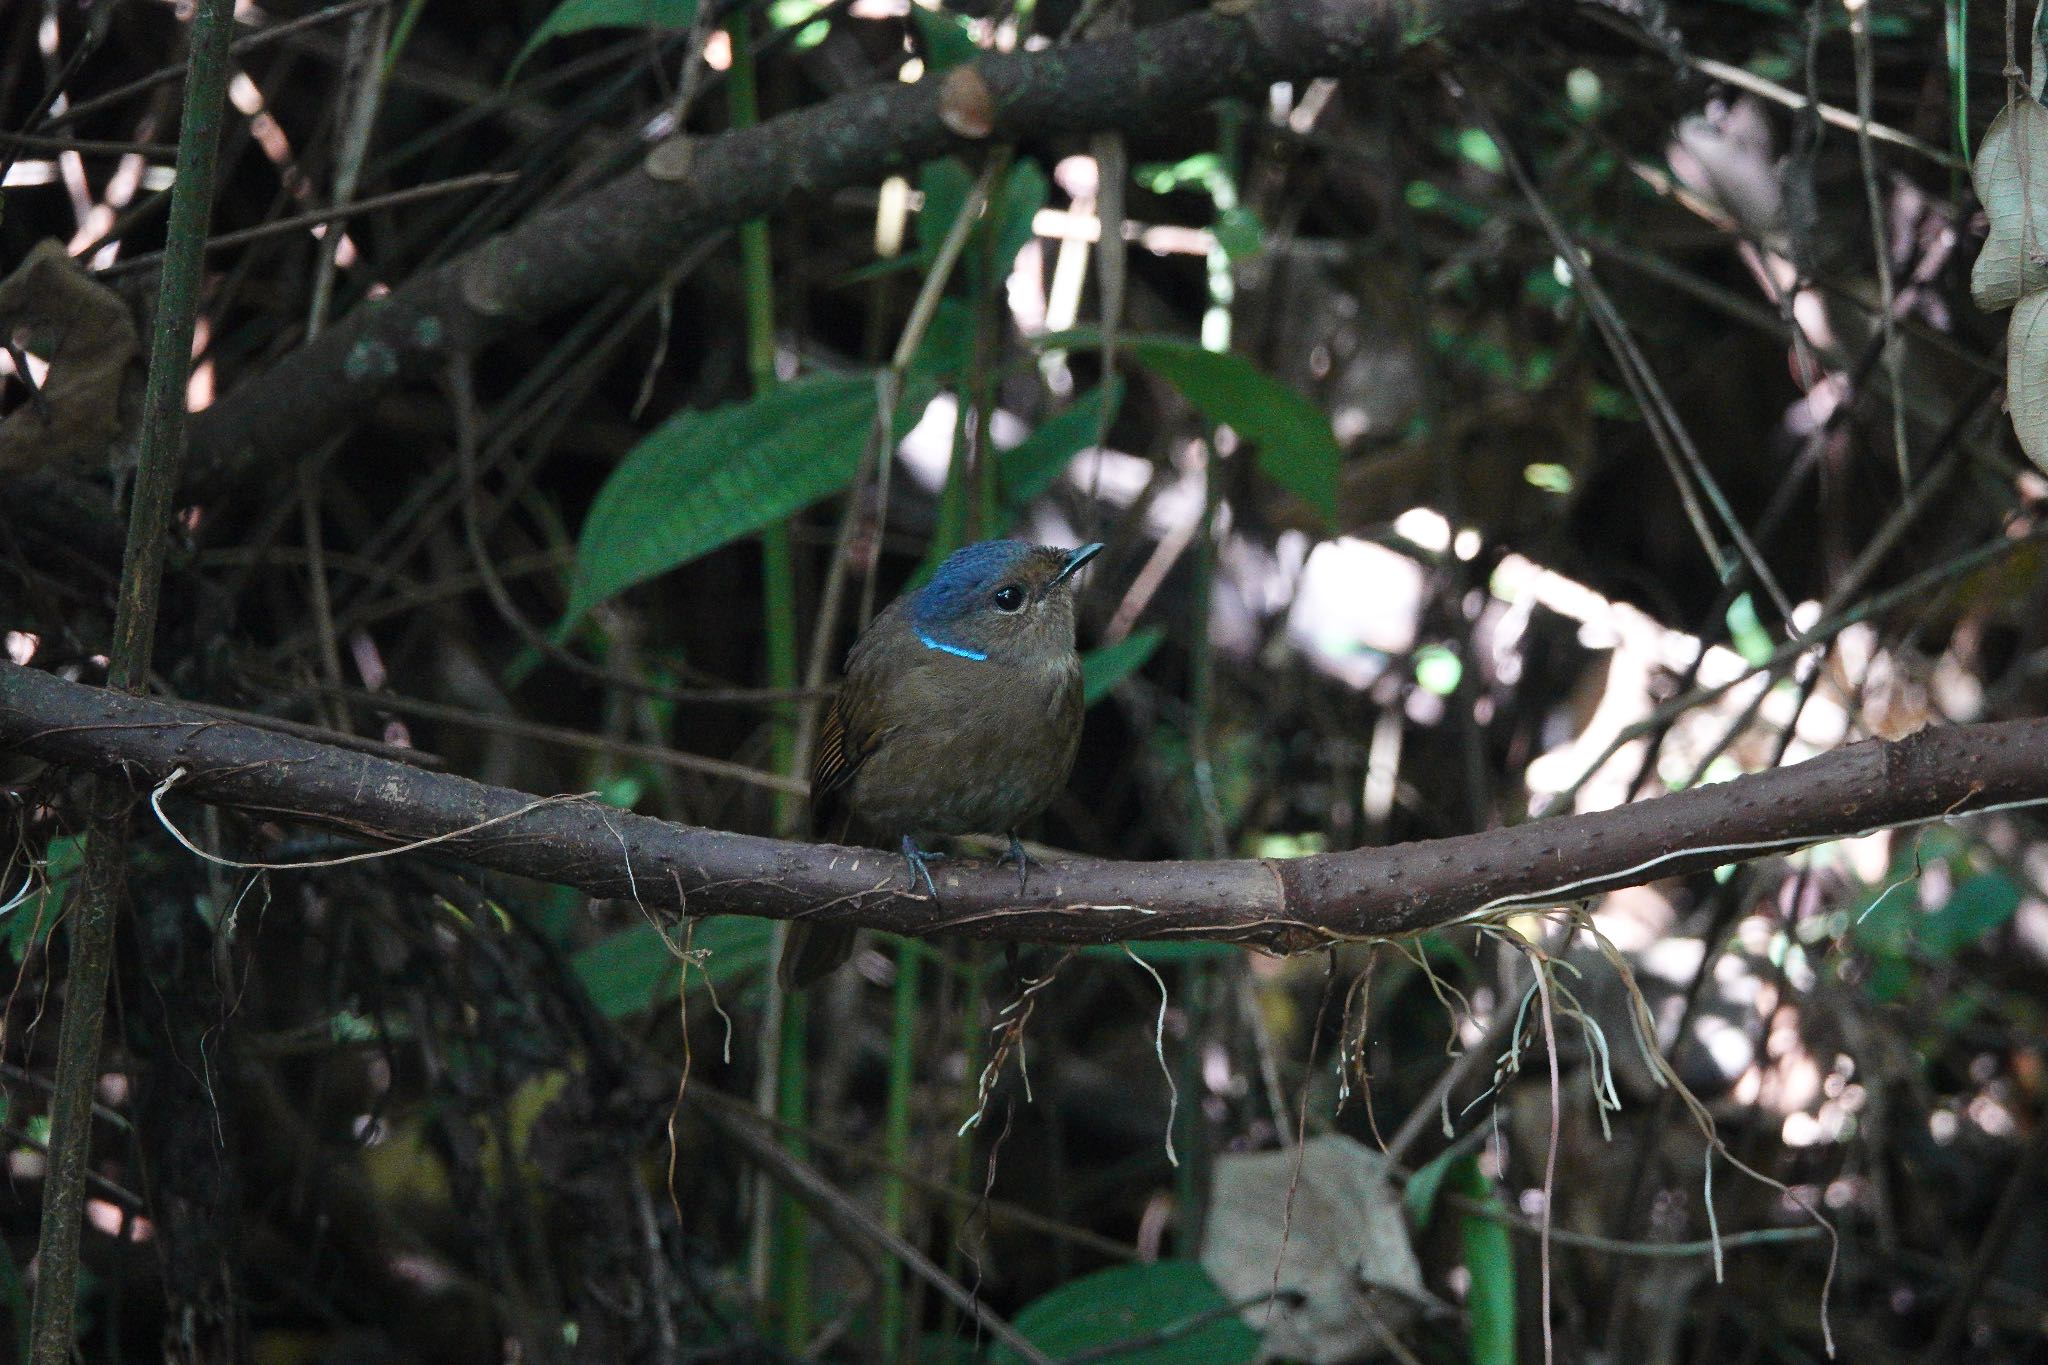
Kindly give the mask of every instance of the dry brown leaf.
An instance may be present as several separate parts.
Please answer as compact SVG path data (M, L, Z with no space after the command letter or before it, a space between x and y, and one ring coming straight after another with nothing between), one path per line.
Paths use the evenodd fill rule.
M0 334L15 337L50 362L40 401L27 403L0 420L0 475L43 469L73 469L124 465L123 450L132 438L137 404L129 385L138 357L138 333L124 299L89 276L53 238L38 243L13 273L0 283Z

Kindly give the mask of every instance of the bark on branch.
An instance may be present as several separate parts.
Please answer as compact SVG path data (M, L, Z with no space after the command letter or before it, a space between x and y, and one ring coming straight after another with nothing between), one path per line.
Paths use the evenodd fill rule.
M872 182L936 155L971 145L941 121L936 75L912 85L879 84L721 136L671 139L652 148L640 166L411 279L383 300L366 304L261 375L248 379L192 420L190 469L203 487L306 449L308 431L329 435L357 419L375 396L404 378L428 372L456 346L472 348L618 287L655 287L694 244L710 233L778 211L794 198ZM1332 74L1393 53L1425 32L1518 8L1525 0L1262 0L1242 19L1199 13L1147 29L1063 48L986 56L975 64L993 94L993 140L1129 128L1181 116L1223 96L1256 94L1274 81Z
M484 867L690 914L742 914L854 924L896 932L1075 943L1208 938L1295 952L1335 939L1416 932L1512 905L1544 905L1896 824L1935 819L2014 802L2048 800L2048 719L1930 729L1902 741L1859 743L1794 766L1595 814L1550 819L1479 834L1289 860L1186 862L1061 861L1040 867L1022 897L1010 869L948 862L938 873L939 902L910 894L896 855L680 826L578 800L535 805L534 796L206 716L186 708L65 681L45 672L0 663L0 748L87 770L125 773L141 794L182 767L176 790L186 797L282 818L314 821L394 844L455 835L437 846ZM261 861L261 848L220 852Z

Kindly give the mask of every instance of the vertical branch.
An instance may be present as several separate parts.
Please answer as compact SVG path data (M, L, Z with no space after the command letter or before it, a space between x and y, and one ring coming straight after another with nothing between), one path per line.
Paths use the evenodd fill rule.
M900 1239L908 1230L908 1185L902 1173L913 1168L914 1158L911 1149L912 1113L920 1017L919 1007L923 945L906 940L899 949L894 993L883 1136L887 1172L882 1189L882 1218L885 1229ZM893 1266L883 1272L879 1318L881 1349L888 1359L904 1359L908 1353L903 1275Z
M1867 0L1844 0L1849 13L1855 71L1858 153L1873 242L1879 293L1880 322L1884 360L1891 389L1892 424L1896 462L1902 497L1912 491L1907 442L1902 348L1897 337L1897 305L1890 244L1871 131L1871 121L1874 98L1874 59Z
M200 0L193 20L176 173L146 386L139 459L110 656L110 687L139 693L149 673L162 571L186 436L186 395L228 70L233 0ZM39 1269L31 1315L31 1361L36 1365L65 1365L71 1354L92 1098L97 1078L115 921L123 896L128 802L122 778L98 779L73 925L65 1008L60 1033L51 1108L50 1158L38 1252Z
M757 1185L755 1247L763 1253L757 1275L780 1301L779 1330L783 1344L793 1353L803 1353L810 1331L811 1303L807 1235L803 1210L787 1193L775 1194L764 1174ZM805 998L777 993L773 1037L774 1073L762 1075L761 1107L784 1125L782 1145L799 1162L809 1156L802 1131L806 1113L808 1028ZM793 690L799 677L792 543L788 523L777 523L761 533L764 629L770 687ZM774 359L774 287L768 223L758 217L739 226L747 364L753 396L759 398L777 383ZM750 12L741 12L728 26L732 57L728 87L731 126L737 130L759 123L758 77ZM773 762L777 773L796 775L800 745L794 704L779 706L771 718ZM797 829L801 809L793 796L776 797L775 828L778 835L788 837ZM788 931L778 926L778 953Z

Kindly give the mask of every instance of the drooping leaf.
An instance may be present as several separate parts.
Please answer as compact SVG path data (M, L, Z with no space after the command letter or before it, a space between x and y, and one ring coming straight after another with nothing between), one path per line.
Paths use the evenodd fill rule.
M2048 471L2048 290L2036 290L2025 295L2013 309L2009 325L2007 398L2010 418L2023 451L2038 468Z
M1134 338L1127 343L1127 352L1173 384L1209 420L1232 427L1241 437L1256 443L1259 468L1283 488L1297 496L1333 528L1337 519L1337 483L1342 453L1325 415L1302 395L1260 371L1241 355L1208 351L1194 343L1156 338Z
M1990 310L2014 305L2024 295L2048 286L2048 110L2029 95L2010 100L1987 132L1972 167L1973 184L1989 218L1990 231L1972 271L1971 289L1978 306Z
M1075 399L1064 410L1041 423L1023 442L997 456L1004 497L1012 509L1021 509L1043 495L1074 456L1094 443L1099 432L1116 419L1125 390L1121 378L1111 375L1104 383Z
M1071 1281L1029 1304L1013 1319L1017 1330L1048 1356L1057 1359L1159 1331L1225 1307L1226 1298L1197 1263L1169 1260L1112 1267ZM1260 1338L1235 1315L1219 1316L1197 1328L1113 1356L1118 1365L1233 1365L1257 1358ZM1021 1357L1001 1346L992 1355L1002 1365L1012 1365Z
M1142 668L1156 650L1164 637L1163 627L1153 626L1134 632L1120 641L1088 651L1082 658L1084 705L1092 705L1106 695L1120 682Z
M571 600L560 630L565 631L594 605L626 589L790 515L846 486L856 473L875 415L876 381L871 373L811 376L780 385L752 401L675 415L636 446L612 473L594 501L580 534ZM930 397L930 385L913 380L897 412L895 429L900 433Z
M676 30L686 29L694 22L698 0L561 0L529 37L510 65L506 79L510 81L533 52L550 39L597 28L638 28Z

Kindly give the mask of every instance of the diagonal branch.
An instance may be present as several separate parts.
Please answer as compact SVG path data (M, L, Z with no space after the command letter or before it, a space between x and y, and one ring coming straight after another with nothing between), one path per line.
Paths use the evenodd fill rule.
M1077 943L1149 939L1214 939L1299 951L1339 938L1409 933L1513 906L1544 905L1894 825L1932 820L2011 803L2048 801L2048 719L1929 729L1899 742L1864 742L1788 767L1594 814L1547 819L1485 833L1289 860L1048 863L1020 897L1013 873L989 866L948 864L938 879L939 903L908 893L895 854L796 843L672 824L578 800L535 805L532 796L223 720L192 709L109 691L0 663L0 748L91 771L124 773L143 791L184 769L174 788L186 797L276 817L316 821L394 845L426 839L481 866L689 914L742 914L854 924L897 932Z
M306 433L341 429L392 383L434 370L455 346L469 349L618 287L654 287L690 246L708 234L781 210L794 198L877 181L892 172L971 143L948 129L940 113L939 76L910 85L881 84L718 136L672 138L651 148L641 165L409 281L383 300L365 306L192 419L191 469L200 484L213 484L303 450ZM1256 94L1275 80L1303 80L1390 56L1429 31L1518 8L1525 0L1264 0L1241 19L1201 12L1144 30L1062 48L986 56L974 64L993 96L992 142L1123 129L1186 114L1224 96Z

